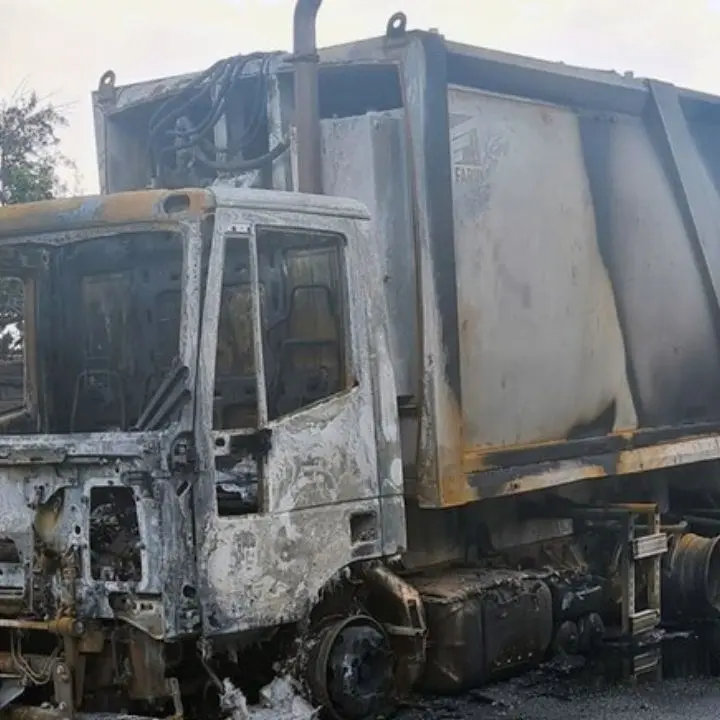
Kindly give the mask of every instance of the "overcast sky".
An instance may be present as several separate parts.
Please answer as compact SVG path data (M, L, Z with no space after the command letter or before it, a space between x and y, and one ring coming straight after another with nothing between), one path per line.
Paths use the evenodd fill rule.
M293 0L0 0L0 98L7 98L20 86L33 88L64 107L72 126L63 135L64 151L78 163L86 191L97 189L90 94L104 70L114 68L119 84L201 69L224 56L258 50L290 49ZM699 89L720 93L720 0L325 0L319 19L319 44L327 45L382 33L389 15L403 8L412 28L438 28L448 39L554 60L657 77Z

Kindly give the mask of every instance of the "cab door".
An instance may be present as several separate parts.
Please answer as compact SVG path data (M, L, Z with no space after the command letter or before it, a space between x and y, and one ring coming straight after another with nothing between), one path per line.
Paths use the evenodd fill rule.
M383 420L378 396L383 382L377 382L378 340L385 335L369 329L368 288L357 248L364 227L359 219L286 211L271 214L222 207L217 213L208 264L199 374L198 422L201 475L197 497L198 555L205 633L216 634L269 626L300 619L325 584L340 570L353 562L395 552L405 535L383 532L383 502L387 494L402 503L402 478L398 486L399 447L393 418ZM394 470L395 493L388 493L387 483ZM390 536L400 540L387 546ZM383 388L394 394L394 385Z

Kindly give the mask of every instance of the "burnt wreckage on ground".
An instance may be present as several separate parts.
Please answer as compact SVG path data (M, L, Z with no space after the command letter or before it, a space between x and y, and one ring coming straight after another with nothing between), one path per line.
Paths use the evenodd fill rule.
M298 2L293 55L259 53L221 61L204 73L122 87L107 72L94 98L102 195L0 209L0 709L11 717L50 720L100 714L309 718L318 704L347 720L377 717L413 688L455 692L538 663L557 653L590 653L600 645L626 648L632 672L654 671L657 630L715 617L719 599L720 338L718 330L719 99L652 82L543 63L446 42L439 34L406 31L404 15L395 15L379 38L315 52L314 24L319 2Z

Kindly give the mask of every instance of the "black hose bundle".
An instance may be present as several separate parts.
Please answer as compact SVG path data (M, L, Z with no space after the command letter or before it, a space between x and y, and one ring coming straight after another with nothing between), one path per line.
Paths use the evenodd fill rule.
M244 56L240 55L221 60L199 75L178 93L164 102L153 114L149 122L149 151L152 176L157 177L166 156L171 153L190 153L197 162L217 172L245 172L260 168L280 156L288 147L287 142L282 142L261 156L250 160L244 159L248 147L253 143L262 127L266 112L267 81L269 68L273 55L265 53L256 53ZM252 61L261 61L259 77L254 97L247 99L251 107L249 120L241 136L234 144L234 148L219 148L207 135L212 132L225 111L228 92L241 80L245 67ZM208 104L208 95L210 108L198 122L190 123L186 120L190 112L200 104ZM222 162L216 158L221 152L230 156Z

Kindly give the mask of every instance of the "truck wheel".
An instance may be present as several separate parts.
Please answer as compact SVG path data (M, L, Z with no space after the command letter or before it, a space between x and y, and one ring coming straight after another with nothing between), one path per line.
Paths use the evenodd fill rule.
M330 711L338 720L369 720L381 714L386 714L391 708L394 692L394 660L387 635L381 625L365 614L333 621L321 630L311 655L308 673L309 684L317 702Z

